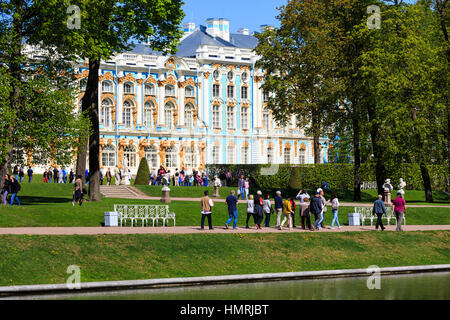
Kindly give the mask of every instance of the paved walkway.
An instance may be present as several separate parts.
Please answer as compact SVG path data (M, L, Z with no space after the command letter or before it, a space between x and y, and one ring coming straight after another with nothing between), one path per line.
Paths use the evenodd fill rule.
M273 227L258 230L253 227L249 229L243 227L239 227L235 230L231 229L227 229L223 226L216 227L212 230L207 229L201 230L199 226L182 226L180 227L22 227L0 228L0 235L4 234L23 235L88 235L111 234L185 234L208 233L218 233L222 234L229 233L280 233L299 232L297 233L307 232L311 233L311 231L302 229L297 227L290 230L286 228L279 230ZM402 227L404 231L419 231L442 230L450 230L450 225L408 225ZM371 231L375 230L375 226L342 226L341 230L336 227L333 230L328 227L315 232L334 232L363 231ZM388 225L385 231L395 231L396 225Z

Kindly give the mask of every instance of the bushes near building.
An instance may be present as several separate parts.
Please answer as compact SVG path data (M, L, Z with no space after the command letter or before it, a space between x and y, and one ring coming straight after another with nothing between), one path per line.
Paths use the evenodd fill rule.
M148 165L148 163L145 157L143 157L140 162L138 170L136 176L135 183L133 184L138 185L149 185L150 179L150 171Z

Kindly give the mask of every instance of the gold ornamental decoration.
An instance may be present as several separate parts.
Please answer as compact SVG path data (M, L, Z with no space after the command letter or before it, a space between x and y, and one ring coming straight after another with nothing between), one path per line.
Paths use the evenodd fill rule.
M205 79L208 79L210 75L210 73L208 72L204 72L203 74Z
M136 82L136 80L132 74L130 73L126 74L125 76L118 78L118 83L121 84L125 82L134 82L132 83Z
M82 72L75 75L75 79L88 78L89 72L87 69L83 71Z
M168 58L165 63L164 66L164 67L172 70L176 69L176 64L175 59L172 55L172 57Z
M144 83L148 83L155 84L157 83L157 80L152 76L150 76L146 79L145 79Z
M110 73L109 71L104 74L98 77L98 81L101 82L105 80L114 81L114 77L111 73L111 71Z
M178 82L178 87L183 88L186 86L193 86L193 87L197 86L196 82L191 78L188 78L188 79L182 82Z
M177 83L177 81L174 75L170 74L169 74L165 80L158 80L158 86L164 86L168 84L170 85L174 85L174 87Z
M259 83L260 82L263 80L264 76L256 76L255 77L254 76L255 82Z

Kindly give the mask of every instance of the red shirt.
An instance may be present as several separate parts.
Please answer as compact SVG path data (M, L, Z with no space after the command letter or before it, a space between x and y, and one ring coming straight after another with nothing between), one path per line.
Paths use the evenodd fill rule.
M394 210L397 211L402 212L404 211L404 207L406 204L405 200L401 197L396 197L398 198L394 199L393 203L395 207Z

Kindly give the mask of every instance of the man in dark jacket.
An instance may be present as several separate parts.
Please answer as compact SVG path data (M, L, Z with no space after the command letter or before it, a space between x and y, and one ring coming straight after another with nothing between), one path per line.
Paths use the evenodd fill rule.
M11 197L10 206L12 206L14 202L15 198L17 201L19 206L20 206L20 202L18 197L17 194L20 191L21 187L18 181L12 176L11 179L11 192L12 196Z
M3 204L6 206L8 202L7 201L7 197L10 192L11 194L11 182L10 177L9 175L5 175L5 178L4 183L2 188Z
M314 227L316 230L320 230L320 224L322 208L322 203L319 192L316 192L314 197L311 200L310 208L310 212L314 214L315 218Z
M386 216L386 210L384 202L382 200L382 195L378 195L378 199L374 202L373 213L373 214L377 216L376 229L377 231L380 225L382 232L385 228L382 222L382 215L385 214Z
M29 167L27 171L27 174L29 178L29 183L31 183L33 174L33 171L31 167Z
M58 169L55 167L53 171L53 173L54 183L58 183Z

